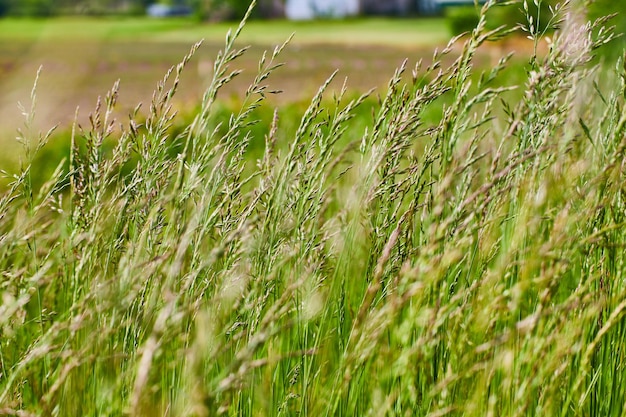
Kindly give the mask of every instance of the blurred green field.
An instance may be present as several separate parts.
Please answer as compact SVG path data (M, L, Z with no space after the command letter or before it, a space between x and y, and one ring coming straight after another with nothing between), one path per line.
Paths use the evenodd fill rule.
M194 42L203 38L210 42L214 41L221 42L229 29L236 27L237 23L200 23L187 19L107 18L78 18L74 17L44 20L34 19L0 19L0 39L3 43L20 40L37 41L43 40L65 42L76 40L77 36L84 40L101 41L105 40L130 41L183 42ZM397 19L373 18L367 19L312 21L297 22L285 20L267 21L250 21L239 39L241 43L272 44L281 42L293 33L297 33L293 43L300 44L304 43L359 44L404 47L427 46L446 41L449 35L445 20L441 18L419 19Z
M18 129L25 129L22 107L29 109L31 105L30 95L37 72L41 68L37 91L34 122L26 136L31 137L58 125L53 145L48 147L39 166L46 172L54 168L60 158L67 155L69 133L75 117L81 127L88 127L89 114L94 110L98 97L104 97L116 81L120 80L120 93L115 115L119 123L124 123L139 103L143 103L139 118L148 111L154 88L168 70L185 56L194 43L203 38L203 44L186 67L173 106L183 114L193 114L211 78L215 58L223 46L225 36L235 23L201 23L187 19L106 18L70 18L40 19L0 19L0 147L6 151L0 154L0 168L12 171L20 160L21 150L15 138ZM386 19L378 18L308 22L272 21L251 21L246 26L236 44L250 49L230 65L232 70L242 70L241 74L221 89L218 97L227 107L240 99L253 79L264 51L271 50L294 34L293 39L280 56L284 66L276 70L268 80L269 88L281 92L270 97L266 113L271 116L274 105L298 119L305 104L331 73L339 71L329 91L339 91L345 82L349 91L360 92L375 89L375 95L384 94L389 79L405 59L410 69L421 60L425 67L431 62L435 48L442 49L451 37L445 19ZM522 67L527 61L525 46L516 41L488 46L477 52L475 64L488 66L510 50L521 52L510 70L523 75ZM454 50L442 60L449 63L458 56L459 50Z
M155 86L170 67L178 63L193 43L204 38L204 43L188 66L175 103L179 109L191 109L196 105L208 83L215 57L222 46L225 35L235 23L201 23L187 19L110 18L57 18L44 20L30 19L0 19L0 147L10 150L0 160L15 159L17 146L14 142L15 131L23 125L24 118L18 104L30 107L30 93L38 68L42 68L37 91L35 128L45 130L56 125L66 129L72 122L79 107L79 122L84 125L99 96L104 96L117 79L121 85L118 115L123 119L139 103L149 103ZM443 19L356 19L316 22L256 21L248 23L239 40L239 46L251 46L251 50L232 65L244 72L220 93L225 99L241 96L249 84L264 50L272 49L295 33L294 38L283 55L284 67L278 70L270 81L271 87L284 92L274 98L282 104L308 98L333 71L340 70L335 88L339 88L344 78L348 77L348 87L353 90L383 89L396 67L406 58L412 64L421 58L429 59L435 46L445 44L450 35Z

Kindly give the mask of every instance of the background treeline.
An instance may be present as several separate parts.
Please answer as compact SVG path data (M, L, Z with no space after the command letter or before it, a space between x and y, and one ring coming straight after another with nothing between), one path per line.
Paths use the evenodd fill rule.
M132 14L141 14L145 13L145 8L155 1L149 0L0 0L0 15L19 16L44 17L56 15L79 14L115 14L119 13Z
M0 0L0 17L44 17L68 15L104 16L109 15L143 16L149 5L155 3L187 6L191 8L194 18L198 21L211 21L240 20L248 9L251 0ZM549 33L559 26L558 19L553 19L553 12L558 4L558 0L526 1L519 0L512 3L508 3L490 10L487 17L487 27L493 29L500 26L513 27L521 25L528 27L526 16L533 16L535 28L540 32ZM595 0L588 6L589 16L591 20L608 15L614 15L609 24L617 34L626 34L626 2L618 2L611 0ZM446 21L453 35L471 31L478 22L481 7L469 6L445 7L440 13L446 16ZM259 0L251 17L261 19L283 17L286 0ZM602 56L621 56L621 48L611 46L603 48ZM529 12L524 11L524 2Z
M0 16L19 16L42 17L61 15L144 15L148 6L153 3L170 4L179 4L191 7L196 16L205 18L216 16L229 19L240 19L245 13L251 0L121 0L0 0ZM284 4L284 0L262 0L257 2L255 17L272 17L273 11L281 9Z
M248 8L251 0L0 0L0 16L28 16L39 17L74 14L93 15L119 14L138 15L144 14L147 6L154 3L171 4L183 4L191 7L196 15L200 17L217 17L233 19L240 19ZM615 13L618 29L626 28L626 3L612 0L597 0L589 7L592 17L602 16ZM463 31L476 24L477 14L474 6L449 8L444 11L451 18L453 31ZM494 21L509 24L516 22L525 14L521 7L522 1L512 5L500 8L496 8L492 11ZM272 17L283 8L286 0L260 0L256 9L256 17ZM540 1L541 15L545 18L551 16L550 6L554 6L555 1L549 0ZM528 2L531 9L536 9L533 2Z

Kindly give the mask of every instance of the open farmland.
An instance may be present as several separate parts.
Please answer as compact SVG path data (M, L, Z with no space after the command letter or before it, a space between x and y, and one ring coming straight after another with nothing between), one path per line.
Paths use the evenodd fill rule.
M106 93L117 79L121 80L120 108L126 113L140 102L149 102L155 85L170 67L180 61L193 43L204 38L204 43L188 67L177 97L178 105L194 106L199 100L210 78L215 57L222 44L225 34L232 24L199 24L189 20L107 19L59 19L49 20L0 20L0 125L4 134L12 133L20 124L17 102L27 103L38 66L43 67L38 90L38 118L41 126L49 127L58 123L66 124L72 121L76 106L80 106L83 119L94 108L97 97ZM442 19L414 20L380 20L367 20L293 23L285 21L267 22L251 22L240 39L239 46L251 45L252 50L237 61L237 67L245 72L224 89L222 97L241 96L257 69L257 63L262 51L282 43L294 32L295 38L282 57L286 65L273 76L271 83L285 92L279 98L284 102L308 98L334 70L340 69L340 77L348 76L350 88L361 91L383 86L396 68L405 58L412 60L431 57L433 46L445 43L448 37L445 23Z
M25 120L17 103L30 107L30 95L37 71L41 67L34 123L35 130L47 130L53 126L59 126L59 131L68 130L79 107L78 122L84 126L99 97L104 95L120 79L120 94L115 112L118 119L123 122L138 103L145 103L139 114L145 115L155 87L169 68L179 62L194 42L205 40L185 70L173 106L182 112L194 111L210 81L216 55L222 46L224 35L234 24L202 24L187 20L57 18L48 20L0 19L0 147L12 151L0 155L0 164L11 165L18 159L19 149L14 140L16 129L22 128ZM233 67L243 72L220 91L219 98L226 101L241 98L256 72L260 55L294 35L293 39L280 56L284 66L273 73L269 81L271 87L282 92L271 96L270 103L285 105L296 102L302 107L329 75L338 70L337 80L331 85L331 89L338 90L346 77L348 90L361 93L375 87L378 94L383 94L390 76L406 58L410 67L420 60L430 63L435 47L443 48L450 36L444 19L372 19L316 22L250 21L238 42L238 46L249 46L250 50L236 61ZM477 63L484 66L509 51L517 51L518 60L525 63L533 42L519 41L506 43L489 43L477 53ZM443 58L451 62L460 51Z
M281 79L274 63L288 60L289 49L271 50L254 68L242 95L224 110L219 100L241 60L232 37L226 42L191 114L175 114L178 92L200 58L192 51L155 93L143 114L119 127L114 117L119 96L115 87L82 130L75 132L67 158L43 185L35 182L33 161L47 148L38 134L26 131L20 141L25 157L0 200L0 415L23 416L129 415L136 416L626 416L626 136L626 69L622 63L609 69L594 64L593 53L612 36L587 23L582 15L565 1L560 30L551 37L551 48L529 58L521 68L505 58L492 60L482 49L488 41L482 19L472 35L456 42L418 70L400 67L377 99L343 91L330 81L313 94L299 117L285 117L282 102L265 103ZM278 109L267 123L258 123L267 107ZM544 41L529 28L537 45Z

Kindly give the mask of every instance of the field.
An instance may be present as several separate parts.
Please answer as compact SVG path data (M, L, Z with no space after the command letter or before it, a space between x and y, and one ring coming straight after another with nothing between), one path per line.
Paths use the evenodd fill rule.
M373 46L359 48L305 41L261 53L257 44L240 59L237 45L272 36L270 29L251 23L227 39L220 54L210 58L194 48L145 102L143 113L119 121L118 90L115 86L92 117L68 135L65 158L44 182L37 167L50 144L29 125L32 114L25 107L27 125L18 141L23 157L0 200L0 415L19 416L558 416L626 416L626 180L626 70L623 63L600 67L592 54L613 35L591 25L565 1L559 30L547 41L529 27L531 47L517 60L498 55L511 44L494 48L483 19L475 32L444 47L432 27L429 41L441 47L438 54L381 39L376 57L416 50L430 58L420 67L400 67L371 97L359 90L381 84L374 68L357 77L356 88L342 90L340 75L311 91L298 70L292 77L294 94L277 100L270 91L289 79L289 70L275 63L313 56L315 78L327 69L317 61L341 59L351 66ZM152 62L158 49L177 56L179 44L143 39L157 25L172 25L169 37L184 43L204 29L184 22L135 22L125 30L116 30L104 44L130 46L126 33L133 33L135 50L119 62ZM8 21L2 32L32 43L35 31L11 29L26 23ZM202 60L211 58L215 71L208 72L201 91L193 90ZM85 44L107 37L95 21ZM327 22L331 25L388 25L386 21ZM243 81L230 76L242 64L249 73ZM51 24L49 38L69 35ZM177 114L187 99L200 101ZM276 23L288 33L293 24ZM89 77L81 94L89 94Z
M194 43L203 38L204 43L188 67L177 100L181 106L193 106L198 102L210 78L213 61L231 24L200 24L187 20L116 19L112 20L58 19L44 21L0 20L0 120L4 134L12 137L20 119L16 103L27 101L39 66L43 67L39 85L38 103L38 117L47 128L59 122L66 124L72 121L76 106L80 106L84 118L94 108L97 97L106 93L117 79L121 79L120 105L125 113L139 102L148 102L156 84L170 67L180 61ZM340 77L349 76L351 88L360 91L383 86L396 68L405 58L414 60L432 55L433 46L444 44L448 38L447 27L442 19L414 20L389 20L380 19L307 23L277 22L251 22L241 37L239 45L253 47L237 64L245 73L223 92L223 96L242 95L255 72L262 51L282 43L294 32L295 37L283 56L286 66L275 73L272 80L284 92L281 96L282 102L307 99L334 70L340 69Z
M118 120L125 121L138 103L145 103L139 114L145 115L155 87L169 68L179 62L196 41L205 40L186 69L173 106L184 114L192 113L209 83L215 58L222 45L225 33L234 26L226 23L201 24L191 20L107 19L60 18L49 20L0 19L0 147L11 151L0 154L0 167L14 167L20 157L20 148L14 140L17 129L23 128L25 120L18 104L28 105L36 73L42 67L37 90L36 114L30 128L46 131L56 125L64 138L55 141L68 143L67 133L78 111L78 122L85 126L98 98L106 93L120 79L120 94L115 112ZM409 67L422 59L426 65L431 61L435 47L443 48L449 38L446 22L439 18L426 19L376 19L318 22L250 22L238 41L238 45L251 47L234 65L244 72L220 91L220 101L228 104L241 98L256 72L258 61L264 51L269 50L296 34L281 56L284 66L275 71L269 81L271 86L283 93L271 96L269 105L280 105L288 113L293 114L305 110L308 100L329 75L338 70L337 80L330 86L331 91L339 89L346 77L349 91L364 92L376 87L376 94L383 94L389 79L397 67L407 58ZM526 62L532 41L519 41L508 44L490 42L477 53L477 63L487 63L509 51L517 51L516 62ZM450 62L454 57L444 57Z

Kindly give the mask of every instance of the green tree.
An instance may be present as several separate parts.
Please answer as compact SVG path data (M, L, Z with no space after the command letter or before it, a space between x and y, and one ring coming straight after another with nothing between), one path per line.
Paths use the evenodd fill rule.
M508 28L523 27L529 29L530 23L528 20L528 16L532 17L533 31L538 32L549 32L553 30L555 23L552 11L557 2L554 0L544 0L539 2L539 6L536 5L534 1L527 1L519 0L512 3L507 3L493 7L488 11L486 24L488 28L494 29L500 26L504 26ZM464 32L471 31L479 21L480 7L472 6L447 7L445 13L449 24L453 33L458 34Z
M223 20L225 19L230 20L242 19L250 4L250 0L197 0L194 5L197 12L201 17L205 18Z
M555 26L554 16L552 11L558 1L550 0L545 0L539 1L537 5L534 1L527 1L524 6L524 1L520 1L513 4L497 7L491 9L488 16L492 19L491 26L496 27L503 24L509 27L522 26L529 29L531 22L528 21L528 17L532 17L532 24L534 32L543 32L555 30Z
M202 19L231 20L240 20L246 13L251 3L251 0L190 0L190 4L195 11L197 16ZM282 12L285 0L257 0L257 4L252 15L253 18L264 17L273 17Z
M20 16L43 17L52 15L54 13L55 7L53 0L9 0L7 9L7 13L10 14Z

